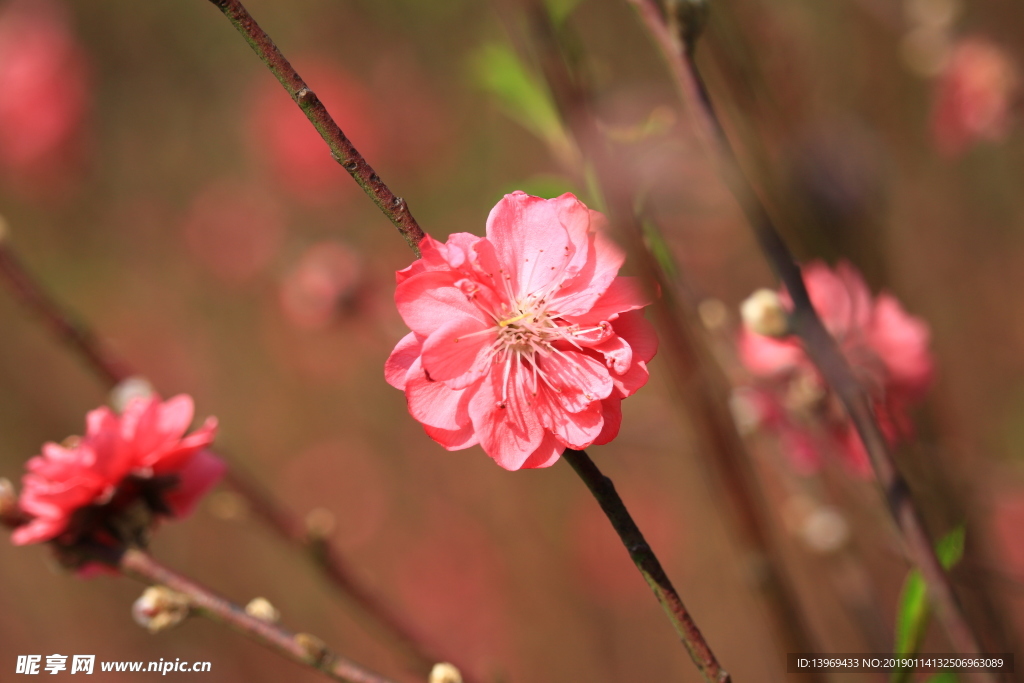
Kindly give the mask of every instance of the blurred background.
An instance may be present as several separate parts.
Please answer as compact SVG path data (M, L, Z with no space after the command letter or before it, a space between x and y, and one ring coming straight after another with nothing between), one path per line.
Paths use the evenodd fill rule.
M487 681L698 681L696 672L593 499L564 462L549 469L506 473L476 448L450 454L430 440L407 412L403 395L383 382L383 362L406 330L393 307L393 272L411 262L408 247L335 162L288 97L219 12L206 1L0 1L0 207L16 250L50 290L168 397L184 391L196 397L198 417L219 417L218 447L302 518L312 512L364 582L429 640ZM899 453L936 536L969 519L966 556L952 574L987 643L1011 643L1024 622L1024 310L1024 139L1019 122L1023 9L1012 0L843 0L839 2L738 0L716 5L699 56L745 164L802 258L847 259L930 325L938 379L915 418L917 439ZM431 235L482 231L487 213L503 193L518 189L548 197L569 190L595 204L532 66L488 2L397 0L252 0L247 4L363 153ZM662 63L627 4L616 0L550 3L575 36L599 99L603 126L619 144L727 374L742 383L733 348L739 303L755 288L776 286L737 207L697 143ZM734 681L786 681L784 663L740 548L660 356L647 386L625 403L621 436L590 454L613 480ZM906 565L878 493L837 463L812 474L796 472L770 434L751 434L748 442L769 506L769 519L812 630L823 652L878 652L890 647ZM154 637L133 622L129 608L144 586L116 577L82 580L57 569L47 548L1 545L0 559L0 678L8 680L17 654L95 654L98 660L210 660L215 681L317 680L319 676L201 618ZM163 526L151 548L158 559L241 603L262 595L280 609L286 627L316 634L352 659L402 681L413 680L387 646L314 569L256 521L237 494L219 489L187 520ZM85 412L107 400L103 386L8 295L0 295L0 473L14 481L43 442L83 432ZM924 651L951 651L935 628Z

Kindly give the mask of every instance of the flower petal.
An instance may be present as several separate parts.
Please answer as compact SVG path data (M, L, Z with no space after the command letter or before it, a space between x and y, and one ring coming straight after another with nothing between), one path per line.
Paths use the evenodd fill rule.
M536 414L531 396L527 392L521 363L509 360L507 382L505 378L505 366L494 365L470 400L469 411L477 437L485 452L501 466L509 470L518 470L533 452L539 447L544 435L544 430Z
M200 499L219 482L228 469L224 461L207 450L201 450L193 455L177 473L178 479L177 485L165 495L165 502L176 517L185 517L191 513Z
M561 443L551 433L546 433L540 445L527 459L523 464L521 469L529 469L550 467L558 461L566 446Z
M406 376L413 363L420 355L422 344L414 333L410 332L398 342L385 364L385 380L392 386L400 390L405 390Z
M474 318L462 317L446 322L423 343L421 361L424 369L431 380L444 381L454 389L462 388L479 380L488 369L493 352L491 347L497 337L496 325L484 323Z
M400 315L412 331L426 338L444 324L455 318L470 318L485 322L486 318L480 310L456 284L461 277L457 273L437 271L422 272L406 280L397 286L395 298Z

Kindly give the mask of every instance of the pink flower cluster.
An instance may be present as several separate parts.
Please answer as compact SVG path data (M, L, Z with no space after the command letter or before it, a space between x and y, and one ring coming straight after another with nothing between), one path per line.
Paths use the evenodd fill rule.
M510 470L551 466L567 447L577 449L610 441L617 435L621 421L621 400L635 393L649 379L646 365L658 349L656 334L639 309L649 304L635 279L618 275L625 254L602 233L603 218L569 194L548 200L516 192L501 199L488 216L485 238L456 232L443 244L427 236L421 243L422 258L397 274L396 301L400 315L412 331L395 348L385 367L387 382L406 393L410 414L424 425L425 432L450 451L478 445L501 466Z
M69 173L79 161L82 125L90 105L87 57L68 27L65 7L52 0L17 0L6 4L0 12L0 168L21 184L28 183L34 188L49 188L69 179Z
M888 439L894 443L912 431L906 409L922 397L933 378L933 363L929 348L929 327L921 320L907 314L896 299L885 292L874 298L862 277L849 263L842 262L833 270L819 261L803 267L803 274L813 306L841 348L855 374L872 398L875 412ZM777 433L796 467L809 472L819 466L822 452L838 447L853 468L864 474L871 470L862 442L797 339L790 336L775 339L744 328L738 342L742 362L758 381L753 388L739 395L757 425ZM792 309L792 302L784 291L779 293L785 308Z
M205 449L212 443L217 427L216 418L208 418L201 428L185 437L194 413L193 400L186 395L180 395L163 402L157 397L132 399L121 416L104 407L88 412L86 436L69 438L64 445L45 443L41 454L29 460L19 503L20 508L31 520L15 530L11 539L18 545L55 540L67 544L88 537L98 540L110 529L98 529L100 520L109 520L141 500L149 506L153 514L186 516L199 500L222 476L226 468L222 461ZM84 514L89 508L97 515Z
M940 152L950 156L960 154L977 142L984 140L997 141L1005 137L1009 129L1013 104L1018 92L1019 81L1017 69L1005 51L985 38L974 37L961 40L954 49L945 68L936 83L932 123L933 138Z

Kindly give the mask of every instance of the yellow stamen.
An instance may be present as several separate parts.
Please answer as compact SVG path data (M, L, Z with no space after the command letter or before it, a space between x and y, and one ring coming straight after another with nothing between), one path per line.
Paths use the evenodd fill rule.
M523 313L518 316L499 322L499 327L506 327L511 324L520 320L528 316L529 312Z

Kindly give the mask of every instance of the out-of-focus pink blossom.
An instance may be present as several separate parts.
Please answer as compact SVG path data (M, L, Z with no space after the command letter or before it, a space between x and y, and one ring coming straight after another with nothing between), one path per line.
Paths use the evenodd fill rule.
M634 279L617 275L625 254L602 233L603 217L568 194L549 201L517 192L505 196L490 213L484 238L465 233L452 234L445 245L427 236L420 244L422 258L397 274L396 304L411 333L399 342L385 366L387 381L405 392L411 414L424 425L426 432L449 451L479 444L499 465L510 470L551 466L565 449L607 443L617 435L621 421L621 402L648 381L647 364L658 348L655 332L639 310L649 302Z
M45 443L41 454L28 462L18 507L32 519L13 533L12 541L19 545L55 540L63 544L72 544L85 538L103 540L117 524L104 524L142 501L152 514L179 517L189 514L199 499L220 479L226 468L222 461L205 449L212 443L216 430L216 419L210 418L196 431L186 436L194 411L192 397L179 395L165 402L156 397L132 399L121 416L104 406L88 413L86 436L69 438L63 445Z
M275 81L261 78L261 86L256 94L251 130L256 148L265 152L273 171L285 189L298 199L311 204L324 204L355 193L359 188L332 156L329 148L302 112ZM367 158L374 159L381 146L381 135L373 113L372 98L358 81L339 68L316 58L306 59L300 58L294 62L306 81L356 148Z
M182 227L186 244L193 257L219 279L230 284L243 284L261 271L270 263L282 243L285 231L283 210L273 199L251 187L233 183L214 183L202 190L193 201Z
M819 261L802 268L811 302L828 331L835 337L853 372L873 399L876 415L886 436L893 442L912 431L906 408L923 396L933 379L933 362L928 346L930 333L926 323L906 313L896 299L885 292L874 299L861 275L848 262L841 262L834 270ZM866 473L871 469L863 445L822 378L805 353L800 341L791 335L780 338L764 336L745 328L739 338L740 360L757 380L756 386L741 395L744 410L750 413L752 422L777 433L798 470L813 470L820 461L820 451L837 445L856 469ZM779 294L784 308L792 310L792 301L784 290Z
M952 156L961 153L979 140L998 141L1006 135L1010 123L1011 111L1018 88L1018 75L1016 67L1003 49L983 38L972 37L961 40L954 48L945 68L936 81L932 119L933 140L941 153Z
M322 329L337 320L338 316L354 305L363 276L359 257L353 249L340 242L329 241L315 244L304 252L297 263L285 277L280 290L280 301L283 310L288 319L298 327L309 329Z
M0 169L17 184L31 189L60 187L66 185L79 163L82 150L81 131L90 104L88 59L69 28L65 8L54 0L14 0L0 9Z

